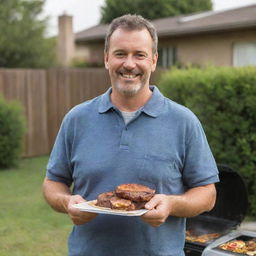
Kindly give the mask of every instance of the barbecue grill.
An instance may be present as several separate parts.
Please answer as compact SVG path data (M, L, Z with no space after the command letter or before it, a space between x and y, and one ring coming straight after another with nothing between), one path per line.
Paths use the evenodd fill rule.
M186 256L199 256L237 255L241 256L246 254L235 253L228 251L219 248L219 245L234 239L246 240L256 238L256 232L234 231L240 224L245 217L248 204L248 199L245 185L240 175L229 167L222 165L218 165L220 182L216 184L217 196L215 207L210 212L206 212L198 216L187 219L186 230L187 234L184 249Z
M248 255L250 254L241 253L237 253L224 250L220 248L220 245L225 244L223 243L234 241L232 240L237 240L246 241L254 239L256 236L256 232L244 231L234 231L216 240L208 246L207 246L205 250L203 251L202 256L232 256L230 255L237 256ZM256 253L254 254L251 255L256 255Z

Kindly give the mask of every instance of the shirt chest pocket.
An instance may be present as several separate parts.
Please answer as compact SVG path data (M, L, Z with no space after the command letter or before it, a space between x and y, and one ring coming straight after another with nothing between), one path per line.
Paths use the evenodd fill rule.
M180 194L184 192L184 188L182 180L182 175L179 169L176 165L174 160L172 160L156 155L146 155L143 159L143 164L139 171L139 179L145 184L155 189L156 189L157 193L172 194Z

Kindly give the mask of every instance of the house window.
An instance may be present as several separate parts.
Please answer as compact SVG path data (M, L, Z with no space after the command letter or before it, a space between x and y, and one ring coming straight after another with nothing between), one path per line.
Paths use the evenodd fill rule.
M159 48L158 53L158 64L160 67L167 68L173 65L175 65L176 52L174 47L161 47L163 48Z
M240 67L238 66L256 65L256 43L235 43L233 49L233 66Z

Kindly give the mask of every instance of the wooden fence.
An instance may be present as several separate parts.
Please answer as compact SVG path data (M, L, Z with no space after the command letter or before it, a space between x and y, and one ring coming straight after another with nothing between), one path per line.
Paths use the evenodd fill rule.
M27 130L24 142L24 148L23 155L27 157L49 154L50 152L63 117L72 107L84 101L102 94L110 85L110 80L106 70L100 68L70 69L56 69L38 70L18 69L0 69L0 93L8 100L17 100L21 102L24 108L24 112L27 122Z
M49 143L49 152L52 147L58 130L62 120L65 114L74 106L86 100L90 99L99 95L106 91L107 88L110 87L110 83L108 75L105 69L52 69L47 71L47 116Z
M54 141L61 122L66 112L75 105L94 97L102 93L110 86L109 79L105 70L101 69L55 69L41 70L7 69L0 69L0 93L8 100L17 100L21 102L24 108L24 112L27 122L27 130L24 142L24 156L34 156L48 154L51 150Z

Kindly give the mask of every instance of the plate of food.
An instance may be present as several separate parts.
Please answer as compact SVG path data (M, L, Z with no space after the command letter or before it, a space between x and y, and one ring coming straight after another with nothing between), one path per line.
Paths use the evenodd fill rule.
M147 212L149 210L143 209L130 211L113 209L104 207L97 206L96 204L97 200L93 200L91 201L86 201L86 202L73 205L73 206L81 211L103 214L117 215L124 216L140 216Z
M116 187L114 191L106 192L102 193L98 195L97 199L90 201L82 202L84 203L74 204L73 206L81 211L85 211L94 213L127 216L140 216L147 212L148 210L144 208L145 204L154 196L155 190L143 185L137 184L123 184Z

